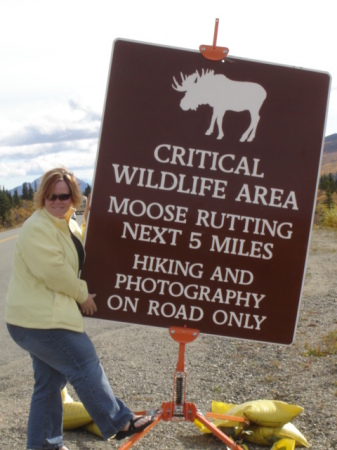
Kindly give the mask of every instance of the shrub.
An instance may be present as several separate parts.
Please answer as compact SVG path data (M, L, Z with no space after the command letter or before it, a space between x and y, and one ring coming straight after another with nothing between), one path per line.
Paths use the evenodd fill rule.
M323 226L330 227L336 227L337 229L337 211L334 207L333 209L326 209L326 210L322 212L321 219L321 223Z

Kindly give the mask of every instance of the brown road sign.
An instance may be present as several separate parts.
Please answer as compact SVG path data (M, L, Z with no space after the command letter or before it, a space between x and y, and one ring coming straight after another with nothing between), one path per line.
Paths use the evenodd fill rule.
M90 292L97 293L98 318L160 327L185 326L198 329L203 333L289 345L294 340L314 210L331 76L326 73L230 57L223 62L207 60L198 52L122 40L114 42L94 180L91 212L86 241L87 256L81 276L88 281Z

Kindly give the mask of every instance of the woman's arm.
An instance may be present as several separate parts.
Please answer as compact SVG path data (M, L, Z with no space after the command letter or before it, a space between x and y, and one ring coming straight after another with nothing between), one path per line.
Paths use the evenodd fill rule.
M28 269L34 277L41 281L43 281L48 288L54 291L62 293L71 297L81 304L88 300L88 289L85 281L79 279L75 269L67 260L60 242L61 237L60 232L56 227L50 226L45 227L43 223L41 224L33 224L22 230L18 243L22 258L25 262Z

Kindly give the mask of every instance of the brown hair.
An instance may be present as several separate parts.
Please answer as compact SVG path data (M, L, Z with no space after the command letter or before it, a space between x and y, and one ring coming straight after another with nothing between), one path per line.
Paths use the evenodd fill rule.
M79 187L76 179L73 173L69 173L65 167L58 167L50 170L45 173L42 178L39 186L37 190L34 195L34 207L37 209L41 209L44 207L44 203L45 199L49 199L53 194L55 185L58 181L62 181L66 182L70 190L72 206L78 208L81 202L82 198L82 194Z

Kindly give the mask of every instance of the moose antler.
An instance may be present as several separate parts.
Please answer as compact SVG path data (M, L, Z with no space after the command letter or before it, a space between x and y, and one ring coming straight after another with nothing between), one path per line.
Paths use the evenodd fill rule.
M180 92L186 92L187 90L187 89L184 85L187 79L187 77L183 77L185 76L181 73L180 74L182 82L182 83L180 86L179 84L175 78L174 76L173 79L175 84L176 85L172 84L172 87L176 90Z
M181 72L180 74L182 82L180 85L177 81L174 76L173 78L175 85L172 84L172 87L176 90L180 92L186 92L200 79L200 75L198 71L195 71L193 74L184 76Z

